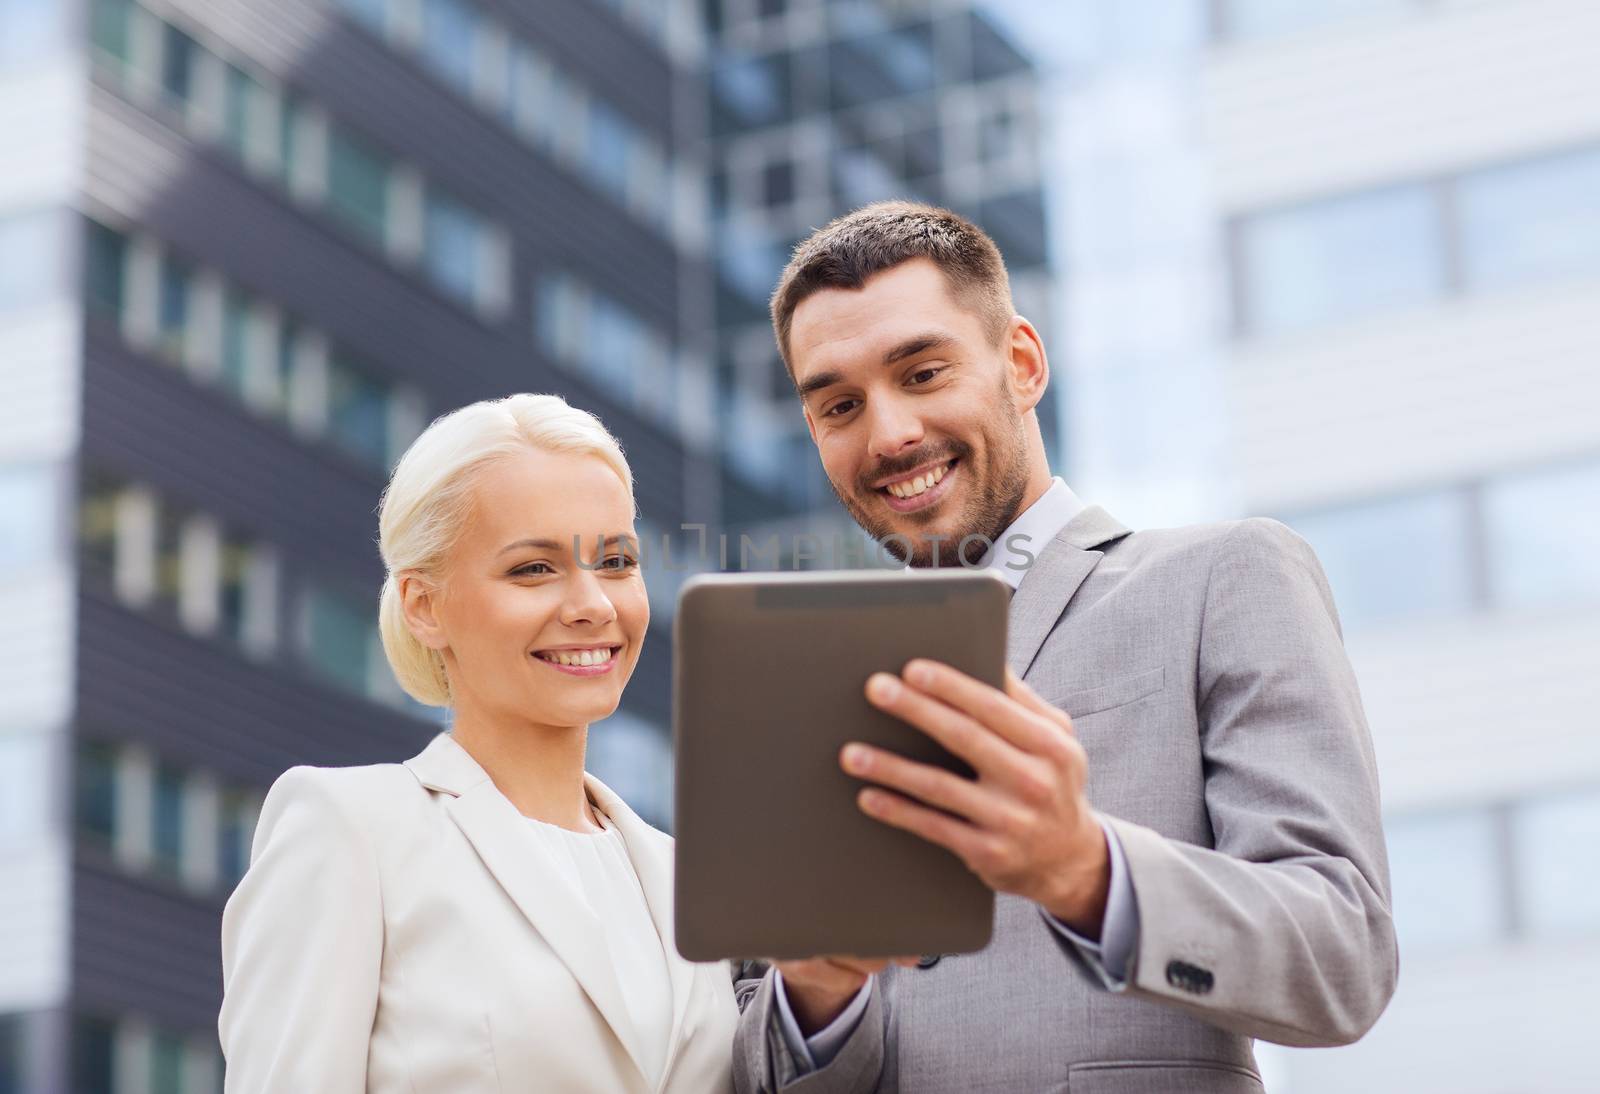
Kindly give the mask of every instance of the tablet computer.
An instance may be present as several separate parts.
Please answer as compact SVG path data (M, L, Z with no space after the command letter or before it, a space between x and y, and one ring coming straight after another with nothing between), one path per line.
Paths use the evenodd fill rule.
M952 852L862 814L855 799L863 781L842 772L837 757L846 741L862 741L970 776L972 770L920 731L870 705L864 695L865 680L876 671L898 672L914 657L937 659L995 687L1003 686L1009 591L1002 578L985 570L903 570L701 575L688 581L681 593L674 623L675 943L685 959L796 958L823 955L888 956L969 952L985 947L992 931L994 895Z

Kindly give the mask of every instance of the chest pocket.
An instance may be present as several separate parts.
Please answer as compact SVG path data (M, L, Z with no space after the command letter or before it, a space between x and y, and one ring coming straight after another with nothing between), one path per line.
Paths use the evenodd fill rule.
M1043 697L1053 705L1064 711L1075 720L1129 704L1162 690L1165 685L1165 666L1158 667L1115 679L1097 686L1072 690L1059 694L1044 693Z

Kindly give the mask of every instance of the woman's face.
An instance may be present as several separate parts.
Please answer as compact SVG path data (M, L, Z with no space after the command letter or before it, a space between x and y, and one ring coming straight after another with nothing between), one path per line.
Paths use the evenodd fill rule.
M598 456L526 450L479 469L471 516L451 556L445 578L445 595L434 611L444 657L457 716L531 721L547 727L586 725L613 713L635 666L648 625L649 608L633 525L633 507L626 487Z

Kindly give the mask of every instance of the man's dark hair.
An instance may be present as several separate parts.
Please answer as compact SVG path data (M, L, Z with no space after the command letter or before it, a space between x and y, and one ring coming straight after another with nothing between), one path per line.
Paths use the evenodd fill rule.
M1000 252L991 238L971 221L947 209L906 201L886 201L869 204L830 222L797 245L770 300L770 310L779 350L792 377L789 340L794 312L803 299L824 288L860 289L871 276L917 258L928 258L943 272L956 299L978 315L992 341L999 342L1014 312L1007 273Z

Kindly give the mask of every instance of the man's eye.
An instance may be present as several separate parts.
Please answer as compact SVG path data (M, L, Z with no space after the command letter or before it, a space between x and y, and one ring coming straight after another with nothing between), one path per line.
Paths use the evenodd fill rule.
M911 382L915 384L925 384L944 370L941 368L926 368L918 371L912 375Z
M828 408L825 412L825 416L838 416L852 409L857 401L847 399L839 402Z

